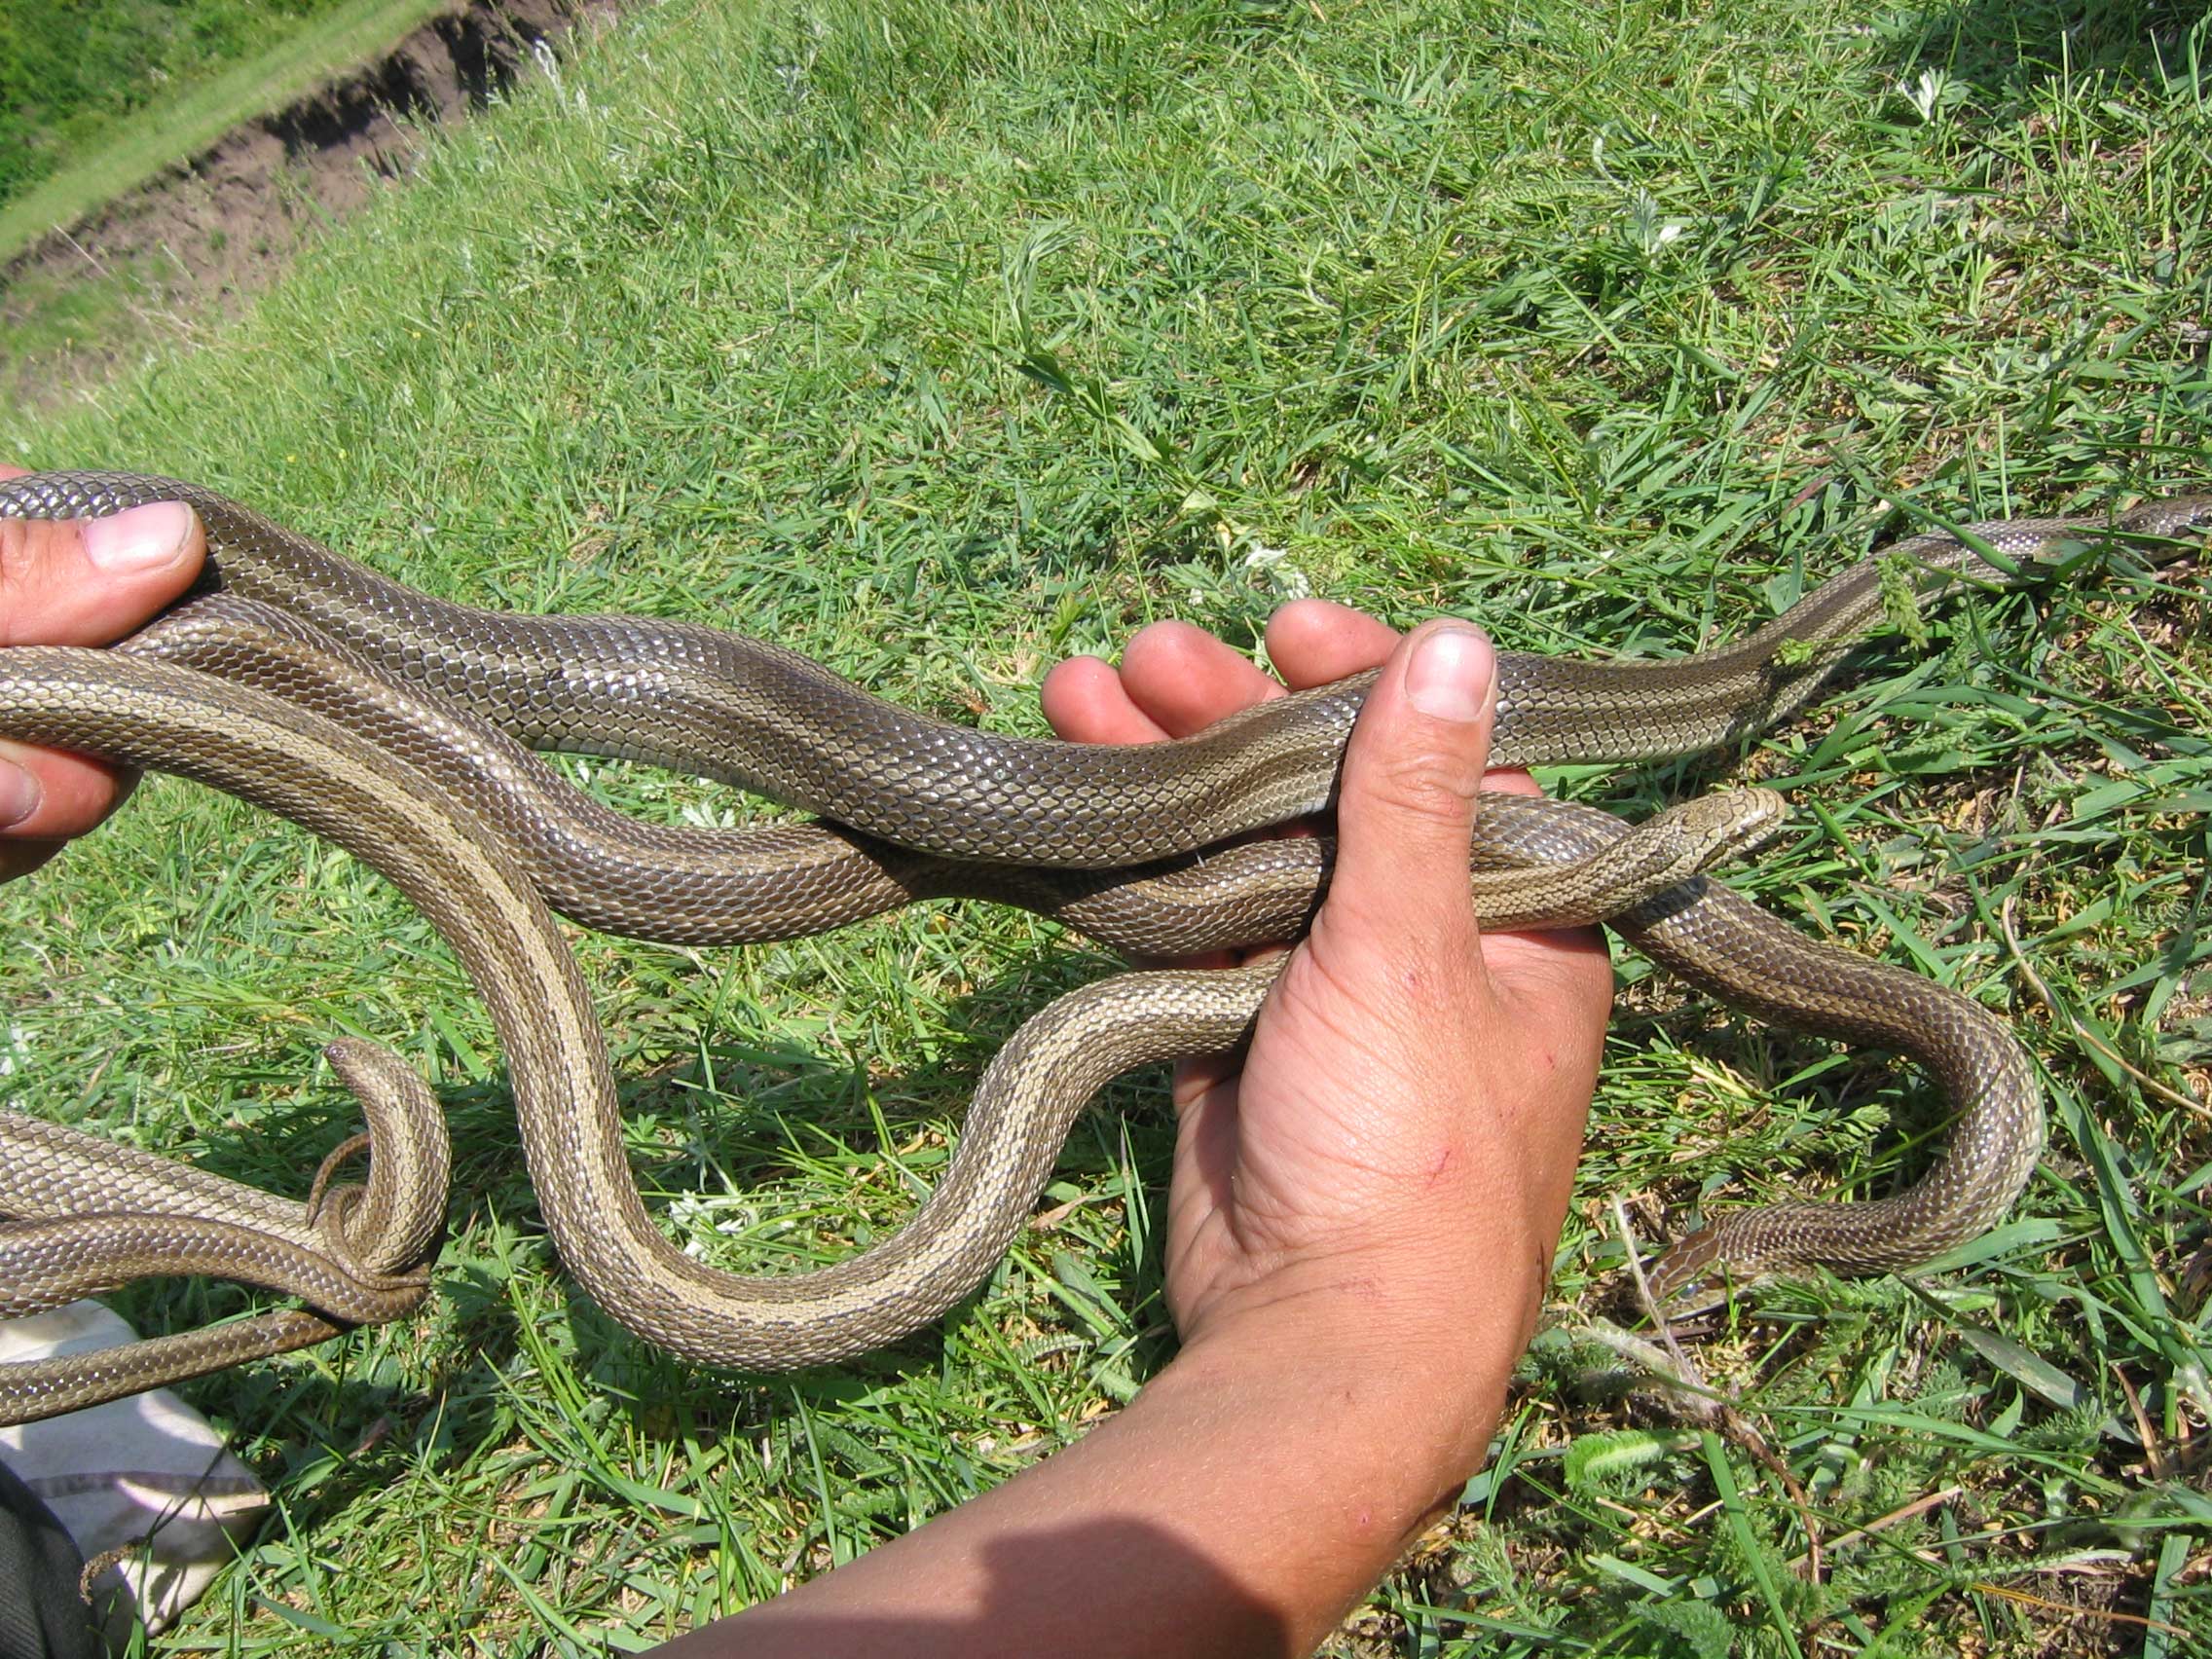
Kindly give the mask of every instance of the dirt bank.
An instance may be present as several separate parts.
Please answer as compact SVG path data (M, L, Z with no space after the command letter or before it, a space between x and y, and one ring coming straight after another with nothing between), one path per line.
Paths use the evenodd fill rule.
M461 120L550 57L554 41L578 23L597 29L612 17L620 0L460 0L379 57L282 110L235 129L203 153L48 237L0 268L0 395L43 404L101 383L132 351L121 343L123 328L92 326L83 340L51 339L22 350L7 349L8 338L58 333L39 326L75 287L110 287L124 307L128 334L175 333L232 307L273 277L308 239L408 172L421 139L407 125Z

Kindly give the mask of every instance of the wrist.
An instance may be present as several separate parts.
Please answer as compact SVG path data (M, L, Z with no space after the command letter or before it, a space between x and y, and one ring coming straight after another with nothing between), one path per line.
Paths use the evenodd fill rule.
M1386 1449L1367 1465L1406 1477L1401 1498L1418 1506L1407 1518L1424 1517L1481 1466L1503 1406L1508 1382L1541 1311L1543 1282L1534 1273L1509 1286L1498 1275L1410 1278L1403 1271L1337 1262L1330 1271L1283 1271L1211 1303L1189 1321L1181 1353L1147 1390L1242 1399L1246 1410L1300 1414L1300 1420L1326 1421L1348 1441Z
M1419 1221L1396 1232L1370 1219L1353 1242L1329 1237L1216 1263L1208 1273L1194 1260L1170 1261L1167 1298L1186 1350L1220 1344L1267 1347L1282 1336L1317 1354L1360 1359L1380 1352L1418 1360L1430 1372L1456 1376L1499 1360L1509 1368L1535 1331L1552 1271L1563 1215L1518 1213L1518 1193L1508 1190L1440 1206L1468 1220L1447 1227Z

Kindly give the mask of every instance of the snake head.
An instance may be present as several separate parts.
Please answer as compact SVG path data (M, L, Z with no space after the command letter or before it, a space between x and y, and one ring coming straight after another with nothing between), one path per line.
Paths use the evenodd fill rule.
M1761 785L1728 791L1720 797L1727 800L1731 817L1728 832L1729 856L1739 857L1757 849L1771 840L1787 827L1788 803L1780 793Z
M2155 563L2170 563L2183 557L2203 539L2194 534L2212 526L2212 495L2192 495L2146 502L2120 516L2117 527L2126 535L2165 546L2153 545L2144 551Z
M1668 1250L1649 1273L1651 1299L1663 1319L1671 1322L1713 1310L1727 1304L1736 1281L1722 1251L1719 1230L1709 1225L1692 1232Z
M1744 787L1697 796L1665 811L1646 828L1655 830L1666 827L1672 833L1676 847L1674 860L1683 880L1751 852L1774 837L1786 825L1788 804L1779 793L1763 787Z

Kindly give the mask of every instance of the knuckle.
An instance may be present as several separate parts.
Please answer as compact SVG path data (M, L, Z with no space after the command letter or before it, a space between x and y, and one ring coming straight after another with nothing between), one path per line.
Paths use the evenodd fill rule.
M1432 916L1419 929L1389 925L1382 919L1324 910L1307 943L1304 990L1326 993L1327 1005L1348 1010L1431 1014L1443 1010L1462 1010L1486 1001L1471 913L1464 918Z
M0 645L37 643L33 636L36 612L49 580L40 548L34 538L32 527L20 521L0 520Z
M1466 820L1480 776L1449 756L1419 753L1380 758L1363 781L1365 794L1376 807L1399 816L1454 824Z

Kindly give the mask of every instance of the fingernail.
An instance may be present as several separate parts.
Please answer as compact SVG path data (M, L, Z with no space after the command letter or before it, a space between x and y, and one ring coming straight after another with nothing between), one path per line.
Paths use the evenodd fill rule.
M103 571L118 573L154 569L173 561L181 551L190 524L189 508L178 502L162 502L135 507L117 514L86 521L82 533L86 553L92 564Z
M1419 642L1406 670L1407 698L1416 709L1435 719L1456 721L1472 721L1483 713L1490 694L1493 654L1487 637L1471 626L1448 622L1431 630Z
M0 759L0 829L5 829L27 820L38 808L43 798L43 790L37 779L25 769L10 761Z

